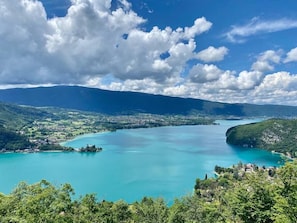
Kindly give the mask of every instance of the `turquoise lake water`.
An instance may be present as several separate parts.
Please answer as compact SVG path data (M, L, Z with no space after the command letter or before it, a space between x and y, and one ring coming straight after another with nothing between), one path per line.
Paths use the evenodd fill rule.
M143 129L134 129L86 135L67 142L63 145L79 148L88 144L103 147L103 151L99 153L87 154L54 152L26 154L0 154L0 192L9 193L21 181L32 183L45 179L56 185L70 183L75 190L77 197L89 193L96 193L99 200L103 199L113 201L123 199L129 202L139 200L144 196L163 197L170 203L174 198L192 193L196 177L204 178L205 174L212 177L215 164L228 167L241 161L245 163L249 162L267 166L281 166L281 160L280 156L263 150L238 148L230 146L225 143L225 133L228 128L235 125L251 122L253 120L241 120L239 121L218 121L219 125L166 127Z

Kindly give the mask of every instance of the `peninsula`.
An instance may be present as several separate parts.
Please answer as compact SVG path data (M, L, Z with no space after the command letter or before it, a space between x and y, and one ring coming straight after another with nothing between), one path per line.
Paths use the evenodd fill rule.
M233 145L242 147L253 148L259 148L283 154L288 157L293 158L297 158L297 119L270 119L261 122L237 126L231 128L227 130L226 135L226 142Z

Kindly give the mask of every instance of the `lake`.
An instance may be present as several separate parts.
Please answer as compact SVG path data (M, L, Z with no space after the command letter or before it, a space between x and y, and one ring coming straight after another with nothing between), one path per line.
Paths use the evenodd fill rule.
M99 200L103 199L113 201L123 199L129 202L139 200L144 196L163 197L170 203L174 198L192 193L196 177L204 178L206 174L212 177L215 165L227 167L240 161L246 163L248 162L268 166L278 166L282 164L281 156L262 150L256 149L238 148L225 144L225 132L231 126L253 122L259 120L248 120L224 121L218 121L219 125L162 127L156 128L121 130L112 132L84 135L64 143L64 145L79 148L88 145L95 145L103 148L103 152L88 154L76 153L52 152L21 154L14 153L6 154L0 154L0 192L9 193L21 181L32 183L45 179L56 185L70 183L75 190L77 197L89 193L96 193Z

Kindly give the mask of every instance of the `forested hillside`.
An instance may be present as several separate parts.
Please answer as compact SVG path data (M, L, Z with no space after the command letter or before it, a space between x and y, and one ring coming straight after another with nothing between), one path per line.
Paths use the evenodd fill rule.
M238 146L251 148L255 147L265 149L272 151L283 153L290 156L295 157L297 156L297 119L270 119L262 122L243 125L238 126L230 128L226 133L226 139L227 143Z
M0 103L0 126L2 126L8 129L13 130L19 130L25 125L34 121L35 120L43 119L54 116L50 113L49 113L44 110L38 109L31 107L25 106L21 106L10 104L4 103Z
M236 104L214 102L200 99L173 97L161 95L156 95L134 92L112 91L76 86L56 86L54 87L47 87L10 89L0 90L0 101L11 103L41 107L48 107L48 106L101 113L111 115L145 113L164 115L179 115L198 114L206 116L222 116L226 117L231 116L241 117L258 116L278 117L291 116L297 116L297 108L292 106L268 105Z
M103 200L98 201L93 194L84 195L78 199L73 198L74 189L68 184L57 187L44 180L38 183L31 185L20 183L14 191L8 195L0 194L0 222L41 222L46 223L55 222L87 223L91 222L126 223L210 223L273 223L297 223L297 163L292 161L279 169L265 169L254 166L240 164L232 168L215 168L220 171L219 177L215 179L196 180L195 194L179 198L169 205L161 198L151 198L145 197L141 200L130 204L121 200L113 202Z
M28 138L22 135L20 135L12 131L6 129L2 127L0 127L0 151L11 151L28 149L32 147L33 145L33 144L29 142Z
M43 119L53 116L51 114L46 112L42 110L29 107L26 107L9 104L0 103L0 152L8 151L12 151L30 149L34 148L34 144L30 142L28 136L21 134L23 126L24 127L36 120Z

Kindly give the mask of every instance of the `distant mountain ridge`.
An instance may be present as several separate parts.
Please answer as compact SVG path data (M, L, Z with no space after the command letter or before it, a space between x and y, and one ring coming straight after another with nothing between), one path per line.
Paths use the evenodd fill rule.
M47 107L47 106L72 109L116 115L119 114L143 113L162 114L181 114L185 115L191 113L195 113L203 115L216 115L241 117L254 116L297 116L297 107L290 106L272 105L233 104L214 102L198 99L174 97L133 92L112 91L76 86L56 86L52 87L22 88L6 89L0 90L0 101L9 103L13 103L21 105L28 105L38 107Z

